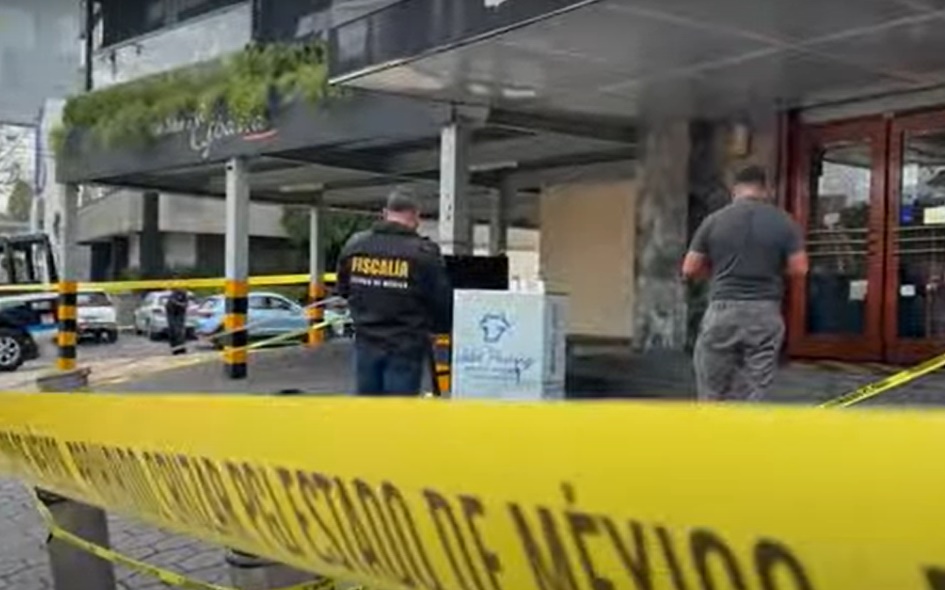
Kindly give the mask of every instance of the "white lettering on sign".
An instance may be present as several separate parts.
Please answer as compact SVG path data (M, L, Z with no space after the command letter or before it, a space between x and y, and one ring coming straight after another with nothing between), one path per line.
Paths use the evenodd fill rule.
M214 146L220 141L241 136L245 137L254 135L269 134L276 134L266 117L259 116L247 121L237 121L223 117L216 117L209 119L199 116L191 116L173 117L156 126L153 133L157 137L161 137L184 133L189 133L189 148L205 159L211 155Z

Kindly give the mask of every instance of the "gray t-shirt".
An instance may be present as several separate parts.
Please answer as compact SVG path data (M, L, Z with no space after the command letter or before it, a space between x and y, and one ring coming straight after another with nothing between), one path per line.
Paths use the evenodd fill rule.
M705 219L694 235L690 250L707 256L711 266L712 276L710 294L710 300L769 300L778 301L782 300L787 257L801 250L803 246L799 227L784 211L767 202L751 199L740 199L715 212Z

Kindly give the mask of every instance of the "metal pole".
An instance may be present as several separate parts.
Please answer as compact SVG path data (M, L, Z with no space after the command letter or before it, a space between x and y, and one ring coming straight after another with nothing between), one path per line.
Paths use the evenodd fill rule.
M468 194L468 186L469 176L467 162L468 141L469 137L468 130L457 120L441 130L441 139L439 231L440 243L444 254L461 255L468 255L473 253L473 229Z
M59 185L60 211L59 236L59 260L60 268L58 288L59 298L57 310L58 320L58 357L57 368L61 371L72 371L76 369L77 355L77 317L76 306L78 269L76 256L77 238L78 186L74 184Z
M323 214L321 206L321 198L319 194L314 205L310 208L309 217L310 226L309 251L309 271L310 275L309 304L324 299L326 292L324 284L325 262L323 227ZM320 306L309 307L309 316L310 328L308 336L308 344L315 347L325 341L325 330L313 328L324 320L324 308Z
M226 257L226 282L225 289L226 307L225 330L232 333L224 353L225 373L230 379L242 379L247 377L247 354L248 334L245 329L248 305L249 211L250 199L248 169L245 158L234 158L226 163L226 233L225 237Z

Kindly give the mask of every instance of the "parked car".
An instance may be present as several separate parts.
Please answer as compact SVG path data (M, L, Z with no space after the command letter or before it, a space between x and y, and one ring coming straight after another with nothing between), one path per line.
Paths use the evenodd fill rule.
M55 314L56 294L39 293L35 294L11 296L0 298L0 372L16 371L23 363L40 357L40 351L36 339L45 338L53 339L58 328Z
M136 334L147 335L150 339L155 340L166 337L168 327L165 307L170 291L156 291L148 294L134 313L134 327ZM187 334L188 338L193 338L197 330L198 324L198 304L193 294L188 293L189 302L186 320Z
M325 321L332 322L328 333L335 337L353 337L353 325L350 320L350 311L346 302L342 301L337 301L331 303L325 307L324 314Z
M305 310L302 306L279 294L266 292L251 292L248 296L248 311L247 315L248 333L250 338L265 338L279 336L293 332L301 332L308 329L308 321ZM211 338L224 331L225 308L225 298L221 295L206 298L197 311L199 319L197 330L198 337ZM217 338L212 341L217 346L223 346L223 339Z
M118 341L119 333L116 308L110 296L103 291L78 292L77 299L77 323L78 335L79 339L90 338L111 343Z

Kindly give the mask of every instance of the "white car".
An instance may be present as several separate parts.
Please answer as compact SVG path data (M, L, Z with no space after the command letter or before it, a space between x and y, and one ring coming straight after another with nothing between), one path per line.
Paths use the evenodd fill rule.
M135 332L140 335L146 335L154 341L166 336L168 327L166 313L166 303L171 291L156 291L148 294L134 313L134 324ZM189 302L186 317L186 328L188 338L193 338L198 324L198 304L193 294L188 293Z
M98 341L103 341L111 343L118 341L119 333L116 308L110 296L102 291L89 291L77 293L77 329L79 338L93 338Z

